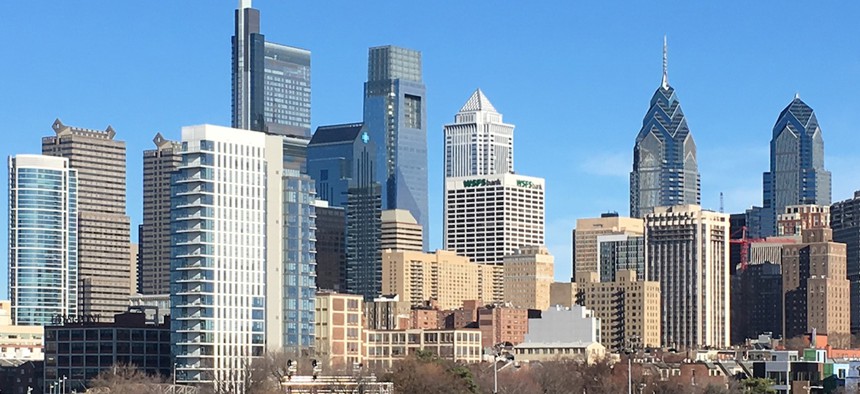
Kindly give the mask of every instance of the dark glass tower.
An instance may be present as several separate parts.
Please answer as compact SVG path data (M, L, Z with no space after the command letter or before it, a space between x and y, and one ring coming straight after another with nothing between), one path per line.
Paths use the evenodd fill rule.
M235 31L232 42L232 127L266 132L272 134L310 137L310 98L311 94L310 65L310 51L266 41L264 35L260 33L260 11L251 8L250 0L241 0L235 16Z
M377 147L362 123L318 127L308 147L308 173L316 181L319 200L327 200L331 207L344 207L344 238L346 259L339 287L345 292L363 295L368 301L378 296L381 290L382 273L381 258L379 247L381 226L382 192L376 174Z
M786 206L802 204L831 205L831 173L824 168L824 144L821 130L813 110L796 95L794 99L780 114L773 129L773 134L770 146L770 171L763 174L763 207L761 211L761 236L776 236L776 216L784 211Z
M664 39L663 64L663 76L661 85L653 95L648 112L643 120L643 125L637 137L634 150L633 170L630 174L630 216L641 217L652 212L655 207L691 204L696 205L700 204L700 177L698 170L695 144L674 89L668 84L666 43Z
M369 48L368 80L365 84L364 107L364 123L371 140L377 142L376 166L382 186L382 209L408 209L423 228L423 248L428 249L429 224L428 213L428 177L425 86L422 80L421 53L413 50L391 46Z
M855 191L853 198L834 203L830 209L831 218L830 225L833 231L833 241L846 244L846 260L847 276L850 282L851 312L851 330L852 334L860 333L860 191Z

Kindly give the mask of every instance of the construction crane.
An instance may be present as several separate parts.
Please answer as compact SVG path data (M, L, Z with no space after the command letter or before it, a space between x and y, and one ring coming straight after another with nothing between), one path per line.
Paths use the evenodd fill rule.
M743 272L747 268L749 260L749 247L751 243L766 241L764 238L748 238L747 234L748 226L743 226L730 236L730 243L740 245L740 266L738 271ZM740 233L740 239L735 237Z

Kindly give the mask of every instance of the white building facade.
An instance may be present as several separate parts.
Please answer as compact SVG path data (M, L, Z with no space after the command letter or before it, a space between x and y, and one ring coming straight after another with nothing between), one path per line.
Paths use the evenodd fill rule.
M260 356L268 349L277 349L283 346L283 323L282 227L283 187L282 182L283 138L258 132L208 125L182 128L182 164L172 180L172 225L171 332L177 369L177 381L183 383L211 384L231 392L239 392L253 357Z
M446 178L445 187L444 245L445 249L467 257L473 262L488 264L503 264L504 256L512 254L519 248L525 246L541 246L545 244L545 181L541 178L506 173L493 175Z
M454 177L509 173L514 171L513 152L513 139L514 125L504 123L502 117L496 110L481 90L477 89L456 115L453 123L444 126L445 144L445 177Z
M659 207L645 217L646 278L652 281L659 281L661 286L662 330L662 346L690 349L709 347L723 348L730 345L730 291L729 256L729 215L703 210L698 205L680 205L671 207Z

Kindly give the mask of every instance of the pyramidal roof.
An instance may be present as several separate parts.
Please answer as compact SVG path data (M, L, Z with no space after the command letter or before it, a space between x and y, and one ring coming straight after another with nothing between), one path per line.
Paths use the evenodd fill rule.
M496 110L489 100L478 87L468 100L460 110L459 112L465 112L486 111L497 112Z

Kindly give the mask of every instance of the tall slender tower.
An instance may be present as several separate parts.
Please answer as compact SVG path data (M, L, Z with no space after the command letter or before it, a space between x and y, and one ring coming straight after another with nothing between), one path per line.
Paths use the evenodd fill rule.
M80 313L101 315L102 320L112 321L114 315L126 311L130 295L136 284L130 259L130 219L126 214L126 153L125 142L114 140L116 133L110 125L103 131L66 126L58 119L51 125L56 135L42 138L42 151L44 155L68 158L70 167L78 173L78 249Z
M423 228L423 247L427 250L429 241L428 194L428 176L425 86L422 79L421 52L393 46L382 46L369 48L368 77L364 92L364 124L369 134L370 139L377 142L377 173L383 186L382 197L382 209L408 209Z
M824 168L824 144L821 130L813 110L796 95L789 105L781 112L774 126L772 139L770 145L770 171L763 174L763 202L761 224L761 236L772 236L777 234L776 228L777 216L785 211L786 206L802 204L831 205L831 173Z
M77 239L78 235L77 186L77 172L69 167L69 159L38 155L18 155L9 158L9 226L9 283L12 325L49 325L55 315L75 316L78 310L78 260Z
M180 146L178 142L166 139L158 132L153 140L156 149L143 151L143 223L140 229L140 241L139 248L140 262L138 270L141 281L138 292L142 294L168 294L170 290L170 182L171 174L178 169L181 163Z
M695 143L688 127L686 119L674 90L669 84L667 66L667 44L664 36L663 59L663 73L661 85L654 94L634 146L633 170L630 174L630 216L641 217L653 211L655 207L681 205L698 205L700 201L700 176L698 172Z
M239 7L235 13L235 31L232 41L232 127L266 132L272 134L310 137L310 101L311 97L310 60L310 51L266 41L264 35L260 33L260 11L251 7L251 0L240 0Z
M504 123L502 117L481 90L477 89L455 116L454 123L444 125L445 143L445 177L452 177L509 173L514 171L513 140L514 125Z

